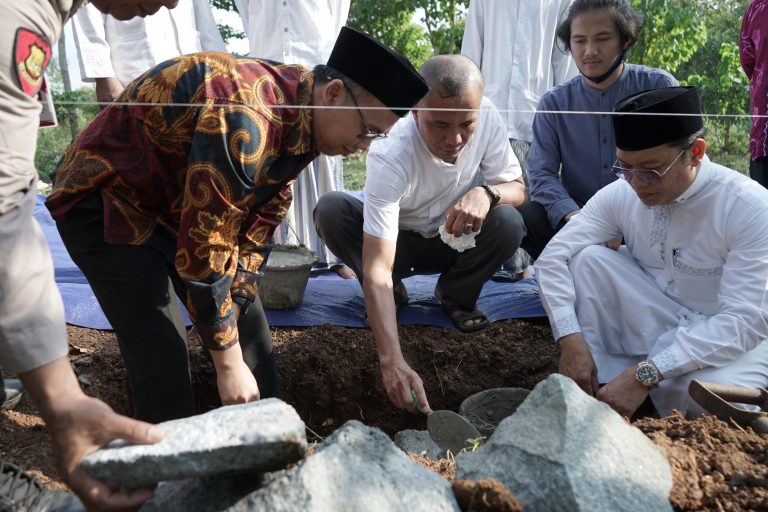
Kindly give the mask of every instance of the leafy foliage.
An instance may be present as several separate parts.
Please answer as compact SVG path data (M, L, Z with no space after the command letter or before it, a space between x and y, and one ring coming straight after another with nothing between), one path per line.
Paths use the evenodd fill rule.
M370 34L404 55L418 68L432 54L459 53L461 45L469 0L394 0L386 2L375 0L352 0L348 25ZM420 25L413 22L415 16L419 16Z
M632 0L632 4L646 16L646 23L639 42L632 50L630 61L664 69L675 75L682 84L696 85L700 89L704 114L724 116L707 118L709 148L708 152L713 159L744 172L748 166L748 137L744 129L749 124L749 120L725 116L747 113L749 104L747 81L741 69L738 53L739 22L750 0Z
M80 128L86 126L98 112L98 106L94 104L96 100L95 89L83 88L72 92L53 92L53 96L57 119L59 123L57 127L41 129L38 133L37 151L35 158L35 164L40 176L43 181L48 181L50 174L55 168L59 160L72 138L72 128L69 124L75 121ZM74 120L68 114L73 108L76 116ZM73 107L70 103L75 103L78 105Z

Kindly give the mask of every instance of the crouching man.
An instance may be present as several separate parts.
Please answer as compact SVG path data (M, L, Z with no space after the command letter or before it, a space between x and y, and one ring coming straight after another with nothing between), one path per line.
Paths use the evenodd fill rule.
M666 415L676 409L694 416L702 411L689 397L687 389L691 379L752 387L768 384L768 226L761 219L768 218L768 191L741 174L711 162L705 155L706 145L698 91L691 86L649 90L626 97L616 104L613 122L618 157L613 169L621 179L600 190L576 217L554 237L535 264L542 298L556 339L561 345L560 372L574 379L588 393L607 403L622 415L631 416L649 395L659 414ZM617 251L601 246L602 242L622 235L626 245Z
M524 202L525 192L520 166L508 142L505 124L490 100L483 97L483 80L479 69L470 59L459 55L442 55L429 59L420 70L430 89L411 116L398 122L387 139L371 145L366 164L365 203L345 193L330 193L320 199L314 213L317 231L328 247L354 270L363 287L369 321L376 343L384 385L391 401L398 407L413 410L411 390L415 391L423 411L429 408L421 379L404 360L400 347L396 317L397 308L407 303L409 297L401 279L414 275L439 273L435 295L459 331L470 332L486 327L489 321L475 306L484 284L518 248L525 233L522 217L515 208ZM443 224L446 240L474 235L475 247L460 252L443 242L438 233Z

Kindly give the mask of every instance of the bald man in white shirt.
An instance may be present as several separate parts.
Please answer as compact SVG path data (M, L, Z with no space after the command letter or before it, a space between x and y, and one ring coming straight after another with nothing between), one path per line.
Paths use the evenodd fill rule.
M320 237L356 272L364 291L368 319L375 339L384 386L391 401L396 407L415 410L411 392L415 392L421 410L428 411L429 407L421 378L407 365L400 348L395 310L409 301L402 278L413 275L440 273L435 294L457 329L468 333L486 327L489 321L475 306L483 286L505 260L517 250L525 233L522 217L516 208L525 201L525 188L519 163L508 142L505 126L497 110L483 94L482 74L470 59L460 55L442 55L429 59L420 71L431 90L412 115L398 122L387 138L372 144L368 154L364 204L350 194L332 193L321 198L315 210L315 224ZM460 252L443 242L438 233L442 226L448 237L475 236L476 247Z

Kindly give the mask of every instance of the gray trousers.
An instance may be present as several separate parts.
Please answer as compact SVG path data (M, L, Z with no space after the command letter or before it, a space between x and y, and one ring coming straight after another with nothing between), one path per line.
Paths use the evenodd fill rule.
M70 256L86 277L104 313L115 331L128 374L135 417L144 421L157 422L189 416L196 413L188 361L187 334L178 300L186 300L186 289L174 266L175 241L161 227L150 245L114 245L105 243L103 233L103 214L100 197L95 193L81 201L56 223ZM256 301L247 308L238 321L238 327L243 358L256 377L262 399L279 395L279 381L269 326L257 295Z
M525 227L520 213L513 206L501 205L492 209L486 218L476 239L476 247L460 253L443 243L439 236L426 238L416 232L405 230L399 230L392 276L395 283L411 275L440 274L437 285L444 303L448 305L459 305L469 309L474 307L484 285L507 259L517 250L525 234ZM362 263L363 225L363 202L345 192L331 192L321 197L314 211L315 226L319 235L330 249L355 271L361 284L364 278Z
M5 2L0 20L0 130L0 366L10 372L25 372L44 365L67 355L68 351L62 301L54 280L53 267L47 244L38 225L33 219L37 180L34 161L40 110L40 104L35 97L27 95L22 89L14 56L15 37L19 28L24 28L45 38L51 43L55 42L61 28L61 15L49 0L28 0L21 2Z

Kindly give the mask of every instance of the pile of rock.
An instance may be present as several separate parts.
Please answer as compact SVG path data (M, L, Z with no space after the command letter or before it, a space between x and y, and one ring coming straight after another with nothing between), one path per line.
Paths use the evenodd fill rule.
M86 459L89 474L135 487L159 483L154 498L143 506L144 511L362 511L446 511L461 510L449 482L413 461L381 431L351 420L322 442L309 457L303 423L291 406L274 398L237 406L224 407L200 416L161 424L167 435L161 443L149 446L130 446L116 442ZM571 380L555 374L538 385L514 414L503 420L482 447L456 455L457 478L486 482L498 481L512 491L528 510L672 510L667 499L672 483L668 462L654 444L605 405L584 394ZM409 437L410 446L403 446L402 434L395 437L407 451L423 452L423 446ZM442 455L433 447L426 450L436 458Z

